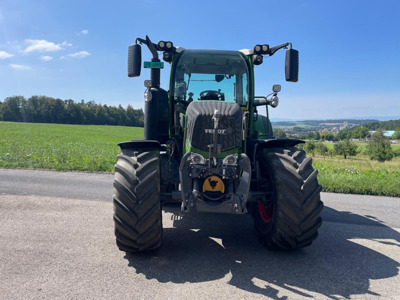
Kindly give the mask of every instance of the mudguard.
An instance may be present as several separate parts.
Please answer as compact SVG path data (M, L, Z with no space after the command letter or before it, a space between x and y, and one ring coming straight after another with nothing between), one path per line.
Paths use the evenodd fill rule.
M255 162L256 154L259 151L266 148L278 148L293 147L301 143L305 143L305 141L296 139L291 139L283 138L282 139L278 139L256 140L249 140L248 147L249 151L248 152L253 162Z
M122 149L129 149L133 150L138 149L160 149L161 147L161 145L159 141L153 140L131 140L133 141L123 142L119 143L118 146Z

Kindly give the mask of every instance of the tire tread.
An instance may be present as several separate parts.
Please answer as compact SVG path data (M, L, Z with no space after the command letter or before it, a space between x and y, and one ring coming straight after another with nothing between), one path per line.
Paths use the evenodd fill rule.
M160 196L159 156L158 151L133 151L129 149L122 149L117 158L117 162L115 168L113 204L114 202L114 217L116 244L121 251L132 252L150 251L160 247L162 238L162 224Z

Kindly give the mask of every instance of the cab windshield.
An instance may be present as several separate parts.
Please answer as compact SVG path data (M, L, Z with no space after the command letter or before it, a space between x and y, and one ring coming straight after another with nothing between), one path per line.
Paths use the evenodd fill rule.
M174 85L174 99L176 103L189 103L193 101L212 100L216 100L230 102L235 102L242 106L247 106L248 97L248 68L244 57L240 52L234 51L210 50L184 50L176 65Z

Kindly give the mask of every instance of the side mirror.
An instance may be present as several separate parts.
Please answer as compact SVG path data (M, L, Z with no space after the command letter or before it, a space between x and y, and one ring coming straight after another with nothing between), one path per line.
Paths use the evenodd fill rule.
M136 77L140 76L141 70L142 57L141 56L141 46L138 44L133 44L135 45L130 45L128 48L128 77Z
M298 81L299 63L299 54L298 50L290 49L286 51L285 66L285 73L286 81L292 82L296 82Z

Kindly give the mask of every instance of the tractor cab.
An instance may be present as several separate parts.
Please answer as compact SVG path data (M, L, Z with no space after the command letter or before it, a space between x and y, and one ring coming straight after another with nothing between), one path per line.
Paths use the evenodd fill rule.
M247 59L245 55L237 51L209 50L183 50L174 62L172 68L173 85L170 87L173 92L173 99L175 104L179 103L188 104L193 101L213 100L237 103L240 106L246 108L249 97L248 79L249 77L249 67Z
M171 70L170 101L174 119L173 130L180 143L185 143L183 152L191 151L194 142L196 151L208 152L208 147L212 142L213 121L211 120L216 108L223 119L230 119L234 116L228 116L229 111L234 111L235 124L229 124L222 120L221 124L226 123L225 131L229 129L229 136L235 135L240 137L242 130L242 120L241 109L247 110L249 95L248 81L250 70L246 56L238 51L208 50L183 50L172 63ZM240 146L237 141L232 147ZM228 140L228 135L220 137ZM185 142L178 137L186 137Z

